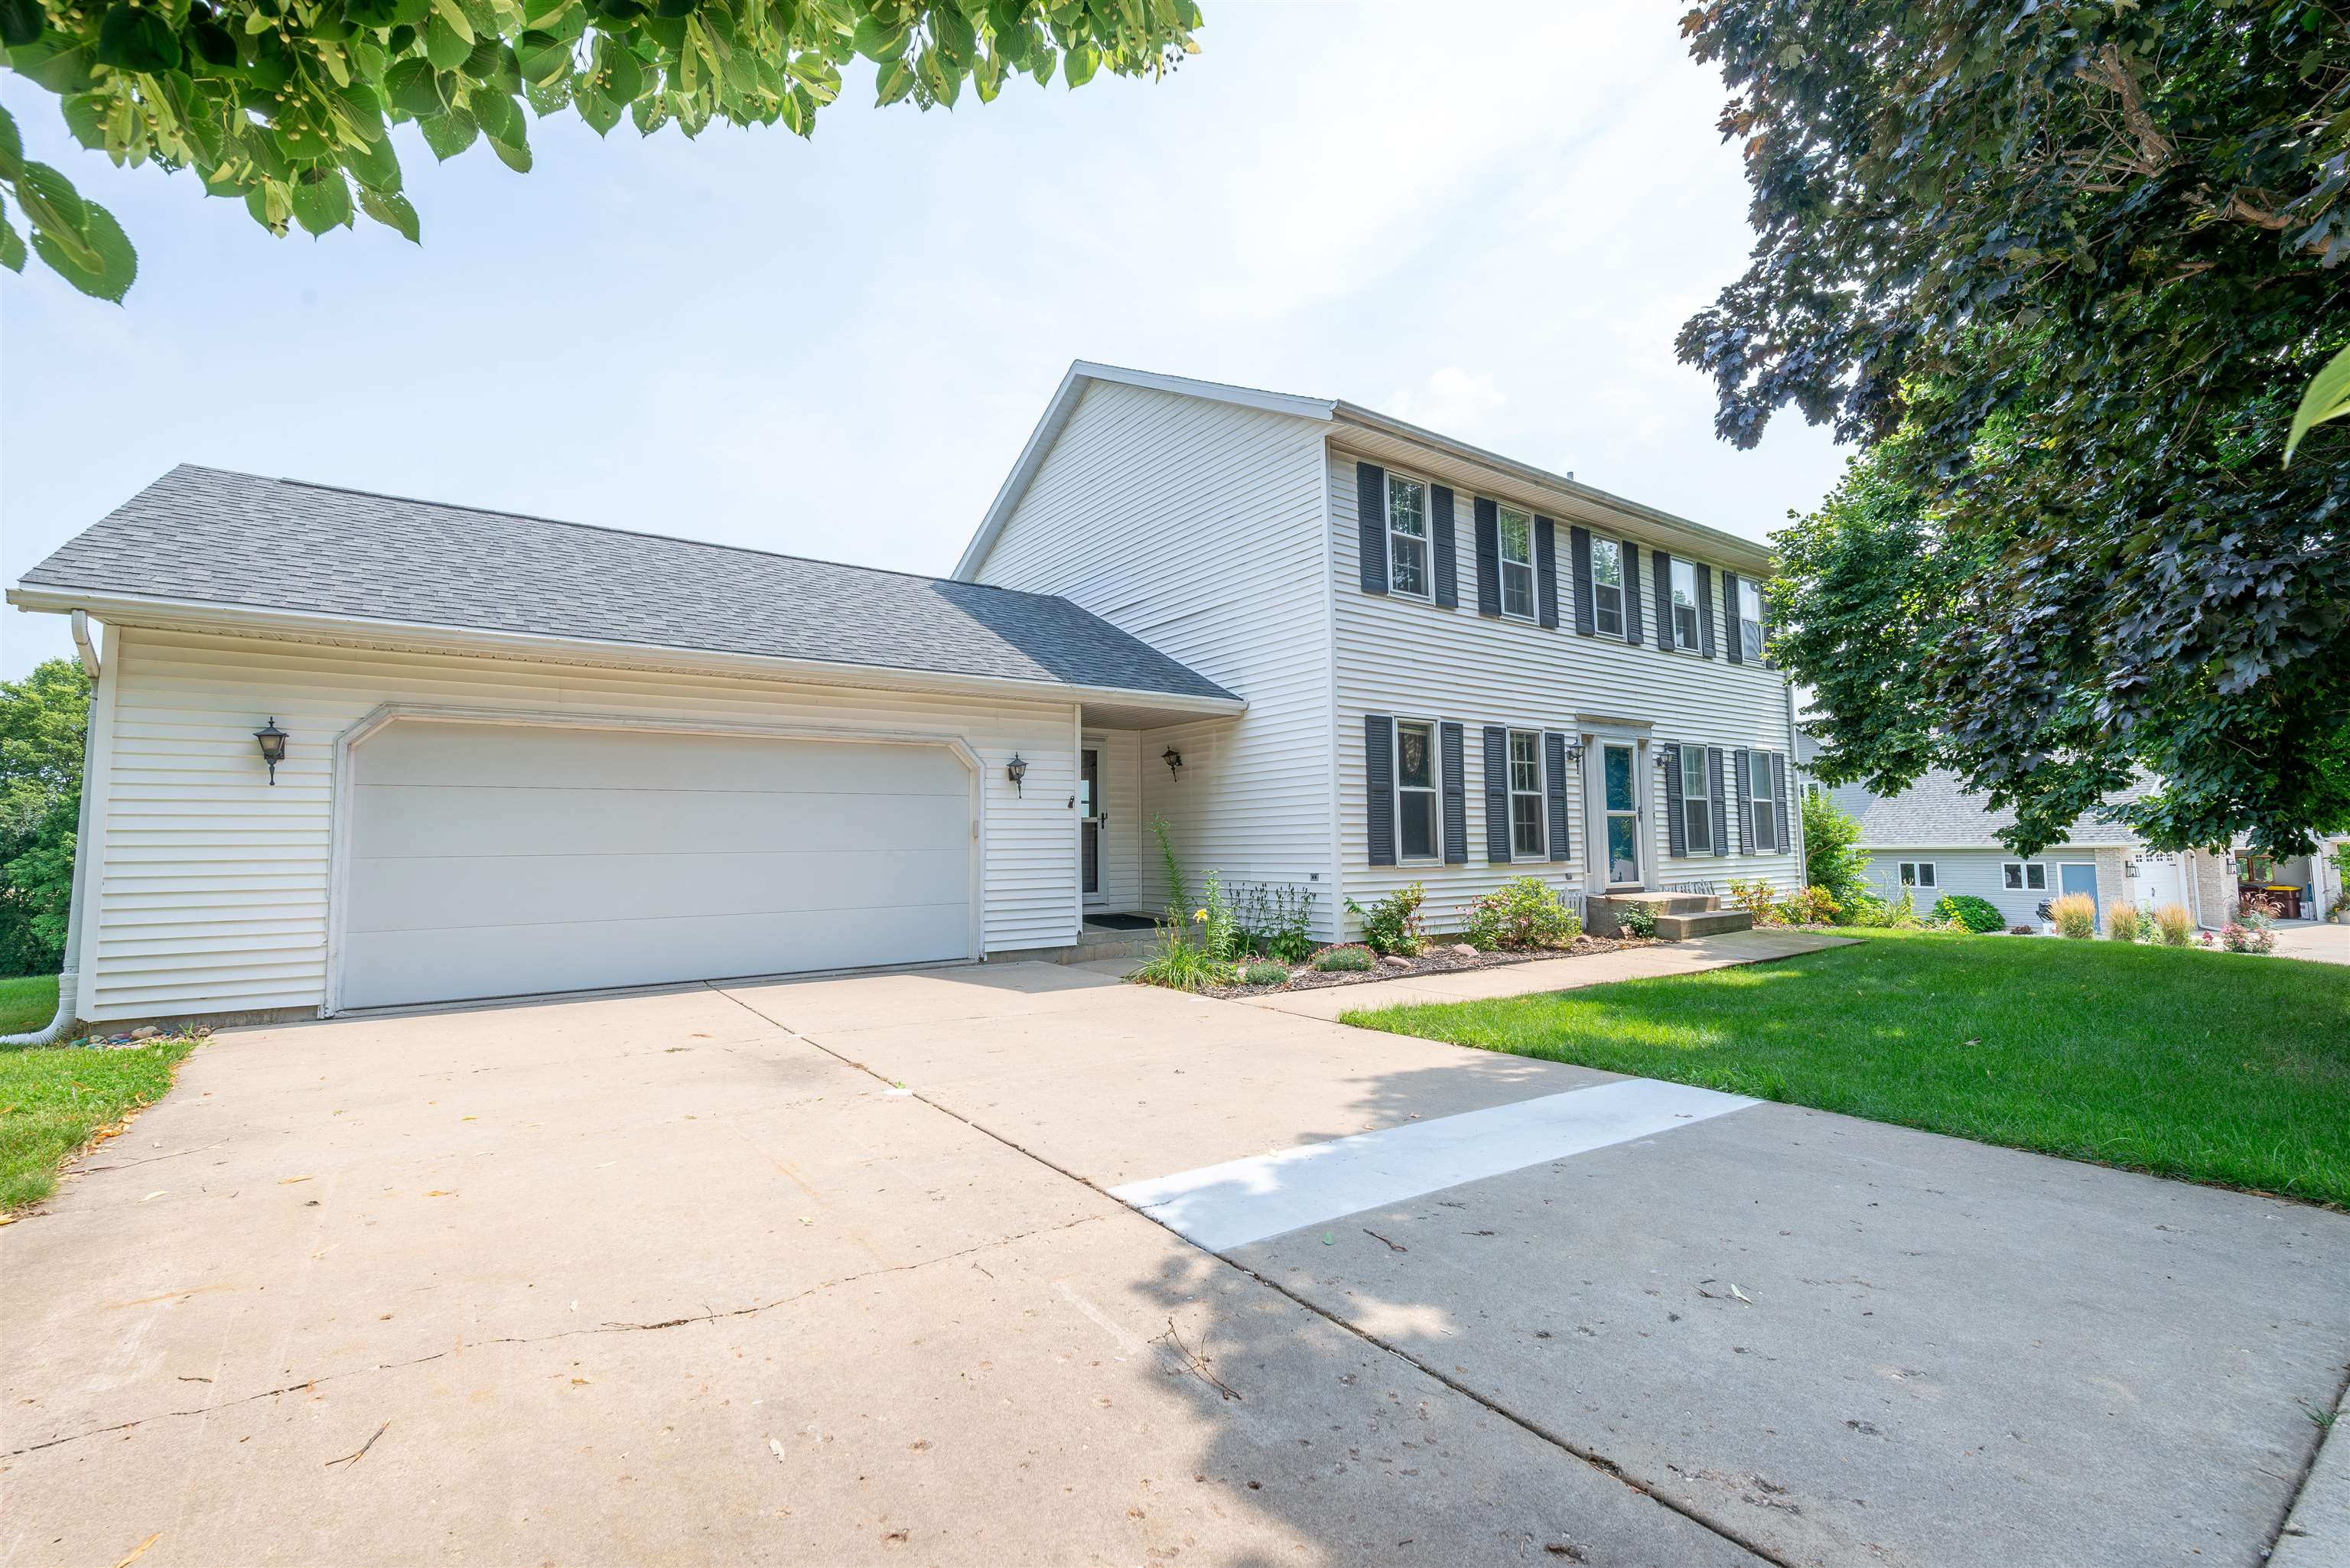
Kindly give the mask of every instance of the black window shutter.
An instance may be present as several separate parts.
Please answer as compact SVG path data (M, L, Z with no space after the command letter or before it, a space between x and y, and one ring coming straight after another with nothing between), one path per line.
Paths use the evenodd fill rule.
M1464 864L1467 858L1467 835L1465 813L1465 790L1462 723L1449 721L1440 722L1441 784L1444 842L1443 858L1446 864Z
M1389 716L1371 714L1365 717L1368 862L1374 866L1393 866L1397 864L1393 783L1394 739L1393 719Z
M1380 466L1366 462L1357 462L1359 566L1361 589L1367 593L1385 594L1388 591L1386 528L1386 473Z
M1673 617L1671 591L1671 557L1666 551L1651 551L1658 644L1661 648L1669 649L1678 648L1678 637Z
M1488 726L1483 729L1483 783L1488 862L1505 863L1512 859L1507 775L1507 731L1503 727Z
M1591 537L1588 529L1574 525L1570 530L1570 558L1574 599L1575 628L1581 635L1595 635L1596 628L1591 559Z
M1478 610L1481 615L1498 618L1501 613L1498 546L1498 504L1490 498L1479 497L1474 500L1474 516Z
M1629 644L1637 646L1644 640L1643 618L1640 607L1642 596L1640 591L1639 554L1638 547L1626 541L1621 546L1621 559L1627 639Z
M1784 753L1773 752L1770 754L1773 784L1773 788L1777 830L1777 846L1780 853L1792 853Z
M1545 628L1556 628L1559 624L1558 589L1555 554L1555 526L1552 519L1538 515L1534 520L1534 565L1537 583L1538 623Z
M1751 830L1752 815L1749 751L1742 748L1734 751L1731 754L1734 774L1734 785L1738 814L1737 824L1740 850L1742 854L1751 853L1752 849Z
M1725 637L1724 651L1728 661L1734 663L1742 663L1742 630L1739 608L1739 577L1735 573L1724 570L1723 576L1724 622Z
M1716 652L1711 587L1712 569L1700 565L1696 566L1694 573L1700 628L1700 650L1703 658L1710 659L1715 657Z
M1430 514L1431 567L1434 578L1434 602L1440 607L1458 607L1454 501L1451 487L1432 484L1428 491Z
M1669 855L1677 858L1685 857L1688 852L1683 788L1680 767L1680 746L1669 743L1662 748L1666 779L1666 806L1668 816L1668 846Z
M1552 861L1565 861L1572 858L1567 814L1565 735L1555 731L1544 734L1549 852Z
M1710 748L1709 759L1710 804L1714 831L1714 853L1716 857L1727 857L1731 852L1725 794L1725 759L1722 748Z

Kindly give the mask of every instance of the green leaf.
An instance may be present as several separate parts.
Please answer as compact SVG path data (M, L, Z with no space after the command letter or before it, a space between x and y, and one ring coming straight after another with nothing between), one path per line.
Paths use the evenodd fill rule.
M438 160L443 161L461 153L473 144L480 130L473 116L462 106L452 106L445 114L419 119L419 127L428 145Z
M447 106L442 96L436 73L429 59L413 57L393 65L383 76L384 93L397 109L420 119L443 112Z
M2293 419L2284 453L2284 461L2288 465L2302 438L2315 425L2350 415L2350 348L2345 348L2333 358L2310 382Z
M1082 88L1095 76L1100 62L1099 50L1089 42L1071 48L1066 55L1064 67L1066 84L1071 88Z
M951 0L943 0L931 11L931 23L935 47L943 55L948 65L958 71L969 68L977 54L975 35L971 24Z
M96 56L98 63L137 73L154 74L177 68L183 59L180 44L168 21L155 10L120 2L108 10L99 26Z
M401 171L391 143L386 139L369 144L362 149L343 149L339 155L342 166L350 171L364 190L371 189L389 195L401 189Z
M525 32L518 41L516 50L521 74L526 83L542 85L568 75L572 67L573 58L570 44L544 32Z
M0 0L0 45L12 48L32 44L40 37L45 26L44 9L39 0ZM18 265L11 270L21 271L22 246L20 241L17 247Z
M510 144L505 141L493 139L488 142L494 153L515 173L526 173L530 171L533 161L527 146L524 144Z
M22 146L20 134L13 119L4 106L0 108L0 179L13 181L17 177L22 166Z
M479 36L465 10L456 0L432 0L432 14L442 20L471 49Z
M575 92L573 102L579 118L600 136L607 135L619 122L624 113L621 104L593 88L582 88Z
M25 162L15 182L15 195L35 231L62 234L78 244L89 209L68 178L52 167L36 162Z
M894 62L902 57L911 39L911 30L904 26L892 26L882 23L869 14L858 20L853 34L853 46L858 53L876 62Z
M0 266L19 274L23 272L27 251L25 241L6 217L4 212L0 212Z
M951 108L959 92L961 74L936 48L923 50L916 67L923 84L938 102Z
M915 72L901 58L885 64L878 73L876 107L883 107L901 101L912 91L916 82Z
M491 88L478 86L468 94L467 105L483 132L494 141L512 147L526 145L522 111L513 99Z
M117 100L111 93L92 92L68 96L60 101L61 114L68 131L81 146L93 151L106 151L109 145L107 124L109 110Z
M53 93L61 95L89 89L94 84L92 50L87 44L59 48L43 40L10 49L7 66Z
M471 36L461 35L441 16L436 14L426 22L424 35L426 57L433 67L441 70L454 70L466 60L473 48Z
M363 188L359 194L360 210L376 221L393 228L412 243L421 244L421 223L413 207L404 196Z
M639 99L644 88L644 69L637 57L618 39L607 36L598 40L596 49L592 77L600 91L617 105L624 105Z
M293 212L296 221L313 236L351 223L353 209L349 189L339 170L326 170L317 179L297 181L293 187Z
M31 247L53 269L81 293L120 304L138 275L136 254L118 223L105 208L88 202L79 247L70 251L48 232L36 229Z

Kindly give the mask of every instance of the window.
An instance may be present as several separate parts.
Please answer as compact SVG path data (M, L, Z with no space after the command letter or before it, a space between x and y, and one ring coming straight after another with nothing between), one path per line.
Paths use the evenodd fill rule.
M1742 659L1749 662L1761 662L1762 656L1762 602L1759 585L1742 576L1739 580L1735 610L1737 618L1736 634L1739 639Z
M1622 547L1617 540L1594 538L1591 543L1591 569L1596 631L1602 635L1619 637L1625 635L1625 612Z
M1713 852L1712 815L1705 747L1684 745L1679 749L1686 853L1691 856Z
M1526 619L1534 618L1534 580L1533 566L1533 526L1530 515L1503 505L1498 508L1498 526L1502 604L1503 615Z
M2045 890L2047 886L2046 866L2035 863L2005 863L2002 867L2003 886L2008 890Z
M1777 803L1774 793L1773 753L1760 750L1747 753L1748 785L1751 809L1748 822L1744 824L1747 853L1774 853L1783 847L1778 841Z
M1670 583L1674 645L1685 650L1699 648L1700 628L1695 564L1676 558L1671 562Z
M1509 785L1513 858L1541 859L1546 854L1544 783L1539 733L1529 732L1512 732L1508 738Z
M1936 865L1931 862L1900 862L1898 866L1899 881L1904 888L1932 888L1937 887Z
M1422 597L1430 596L1427 499L1426 486L1419 481L1390 473L1388 477L1388 517L1390 588L1393 593Z
M1398 722L1397 793L1400 859L1407 861L1433 861L1441 856L1435 768L1435 725L1425 722Z

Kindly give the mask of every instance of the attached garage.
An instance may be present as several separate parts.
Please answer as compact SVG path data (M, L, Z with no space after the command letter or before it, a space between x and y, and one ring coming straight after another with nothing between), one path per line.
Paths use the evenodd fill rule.
M358 1008L737 976L977 958L975 761L958 746L548 723L519 724L392 717L350 743L338 1006Z

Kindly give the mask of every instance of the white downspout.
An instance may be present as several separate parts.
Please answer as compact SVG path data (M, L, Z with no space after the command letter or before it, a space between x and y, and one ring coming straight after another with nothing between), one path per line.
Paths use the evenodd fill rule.
M68 925L64 951L66 966L58 977L57 1012L48 1024L40 1030L0 1037L0 1047L50 1045L68 1031L77 1020L78 972L72 966L77 963L88 863L82 847L88 844L91 805L89 782L101 672L99 659L88 632L87 613L78 608L71 612L71 628L81 663L90 678L89 703L85 723L82 768L82 785L78 810L76 852L69 895Z

